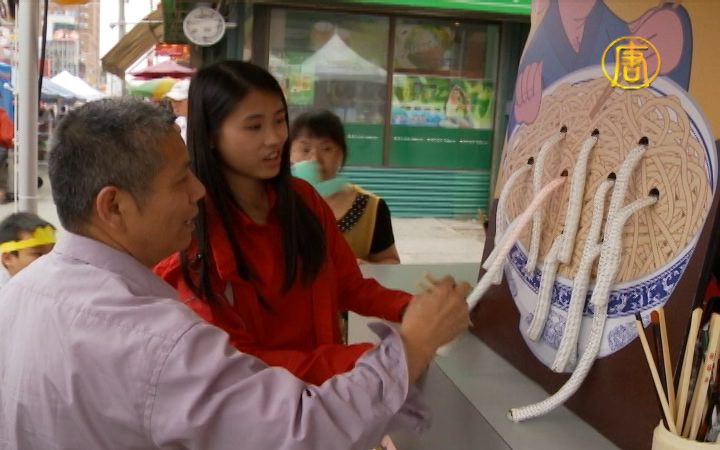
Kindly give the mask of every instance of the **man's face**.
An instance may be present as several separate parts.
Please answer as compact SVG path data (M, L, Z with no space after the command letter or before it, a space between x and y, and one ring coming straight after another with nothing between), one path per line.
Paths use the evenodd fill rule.
M162 141L161 148L164 158L164 165L152 182L150 191L140 205L136 203L124 213L127 228L126 245L128 251L138 260L149 267L177 251L185 249L190 243L194 226L193 220L198 213L197 203L205 194L205 188L191 171L188 152L179 134L172 131Z
M47 244L18 250L11 252L6 252L2 254L2 262L8 272L11 276L15 275L41 256L42 256L50 252L53 248L55 244ZM19 240L31 239L33 237L31 233L22 230L19 234Z
M175 100L171 100L171 104L173 111L176 116L180 116L187 117L188 113L188 100L186 99L177 101Z

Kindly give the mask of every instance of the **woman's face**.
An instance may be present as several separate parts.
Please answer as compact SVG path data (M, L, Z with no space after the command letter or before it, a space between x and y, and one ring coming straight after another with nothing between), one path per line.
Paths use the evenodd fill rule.
M456 87L453 87L450 93L450 99L451 99L453 103L460 103L462 102L462 98L460 90Z
M179 101L171 100L171 104L173 111L173 113L177 116L187 117L188 113L188 99L184 99Z
M246 96L225 119L221 125L216 143L224 168L232 174L257 180L268 180L278 175L281 166L283 146L288 137L288 131L285 108L280 97L274 93L267 91L251 90Z
M329 138L320 138L310 135L307 130L303 130L292 143L291 148L291 163L299 162L309 160L315 160L319 166L320 176L323 181L334 178L342 165L343 157L343 150L336 142Z

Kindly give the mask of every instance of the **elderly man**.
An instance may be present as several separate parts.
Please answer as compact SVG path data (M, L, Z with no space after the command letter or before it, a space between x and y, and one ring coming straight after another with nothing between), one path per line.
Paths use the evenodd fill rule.
M468 290L467 283L456 287L451 279L443 279L409 306L398 331L379 324L375 329L382 339L378 346L365 354L351 372L332 378L320 386L307 385L282 368L273 368L228 346L228 337L175 299L176 293L148 268L189 243L198 202L206 191L191 171L187 152L168 115L155 106L131 100L113 99L91 103L69 113L57 130L50 160L50 178L60 220L66 229L53 251L13 278L0 292L0 449L136 449L161 448L216 449L370 449L393 424L419 429L427 425L423 410L414 402L412 384L421 375L437 348L464 330L469 320L463 299Z

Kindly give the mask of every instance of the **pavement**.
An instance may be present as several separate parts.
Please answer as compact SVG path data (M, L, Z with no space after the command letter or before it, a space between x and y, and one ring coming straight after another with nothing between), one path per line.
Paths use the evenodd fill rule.
M393 228L398 251L403 264L457 263L466 262L481 262L485 237L484 228L478 220L464 220L432 218L393 218ZM38 213L41 217L60 228L60 224L51 195L46 165L40 165L39 174L44 180L44 186L38 190ZM14 203L0 205L0 220L6 216L16 211L18 206Z
M485 238L484 228L478 220L466 220L427 218L393 218L393 228L398 251L403 264L457 263L472 262L481 262Z

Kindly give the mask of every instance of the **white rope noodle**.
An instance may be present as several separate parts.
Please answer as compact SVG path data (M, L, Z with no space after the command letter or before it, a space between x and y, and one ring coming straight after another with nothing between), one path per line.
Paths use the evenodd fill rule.
M593 200L593 209L591 225L587 235L583 252L576 275L573 281L573 288L571 298L569 303L566 321L563 334L551 369L556 372L563 372L567 369L571 356L576 354L577 346L585 301L594 262L599 255L601 247L599 239L603 221L603 214L608 191L615 184L615 179L609 178L599 185Z
M538 295L538 299L534 308L532 320L528 328L526 333L529 338L536 341L540 338L544 329L550 309L553 289L555 282L557 269L559 265L559 261L557 257L564 240L564 234L556 237L548 253L545 255L542 270L542 275Z
M504 235L511 232L512 222L503 232L503 226L505 219L505 203L517 181L524 177L531 169L534 161L531 158L526 165L518 169L511 175L503 186L501 193L499 197L498 204L496 211L495 244L493 249L484 262L482 267L487 270L497 254L498 243L501 242ZM502 280L502 271L500 271L493 284L499 284Z
M484 262L482 266L485 270L489 267L497 253L497 244L502 240L502 236L509 232L509 227L503 230L503 228L505 217L505 204L516 183L528 172L532 169L532 164L529 162L528 164L516 170L508 179L504 185L500 194L496 211L496 223L495 246Z
M497 257L499 252L499 248L506 239L513 234L518 222L517 216L508 226L500 238L496 240L495 246L481 267L487 271L491 267Z
M549 182L539 191L530 204L517 218L515 222L516 224L512 234L504 236L503 242L498 247L498 253L492 264L473 290L468 296L466 300L469 310L472 311L497 276L496 272L502 270L504 260L507 256L518 238L524 227L528 224L534 213L542 204L545 199L554 191L558 189L566 180L567 176L561 176Z
M563 130L554 135L543 144L535 160L533 175L533 192L536 193L541 189L545 161L551 149L561 140L567 135L564 127ZM529 253L527 263L525 269L528 272L532 272L536 267L539 251L542 226L542 211L538 210L533 217L533 221Z
M488 259L491 262L487 264L487 268L483 267L487 271L489 267L491 267L498 255L498 250L507 237L515 235L519 236L520 233L515 234L515 229L518 223L517 218L512 221L505 232L502 237L503 239L494 247L489 256ZM503 270L495 272L491 282L492 285L497 285L502 282L503 274ZM516 239L514 242L518 241ZM492 260L490 259L492 256Z
M551 181L538 192L526 209L515 220L511 226L514 225L512 233L505 235L503 241L498 247L498 253L493 263L466 299L469 311L473 310L479 301L493 283L493 280L498 278L497 272L503 270L503 263L523 229L529 222L534 212L540 207L547 197L564 183L567 177L564 175ZM448 353L451 343L437 349L437 353L443 355Z
M598 140L597 134L593 133L583 144L579 153L572 177L571 181L570 194L563 232L564 237L561 249L558 254L559 261L564 264L568 264L571 259L582 211L584 191L585 187L589 155Z
M505 205L509 196L517 182L527 174L533 168L533 161L532 159L525 165L517 170L508 178L501 191L496 212L496 230L495 241L498 242L502 239L498 237L503 233L499 232L503 230L505 215ZM491 258L489 255L483 266L486 270Z
M628 190L629 182L635 168L640 161L647 150L647 145L639 144L631 150L621 166L617 174L617 181L611 197L607 215L608 219L612 218L618 210L622 207ZM610 224L609 219L605 227L605 233L607 234Z
M647 150L647 139L643 138L638 145L631 150L626 158L620 166L617 175L617 179L611 197L607 215L608 219L605 225L605 233L607 234L611 225L611 218L615 216L618 210L622 207L635 169L643 157ZM565 367L576 365L577 352L569 352ZM577 337L574 344L577 345ZM600 271L600 267L598 267L598 274ZM577 331L579 337L579 328ZM599 261L598 266L601 266Z
M596 311L591 327L591 336L583 356L578 364L576 369L568 380L555 394L540 402L522 407L518 408L512 408L508 414L508 418L514 422L518 422L544 415L561 405L575 393L586 377L594 361L595 357L589 357L592 354L597 355L601 343L604 326L607 315L607 311ZM586 353L588 357L584 357Z
M622 230L625 223L636 212L657 202L657 196L650 196L634 202L619 210L613 217L609 217L610 225L602 246L599 265L597 282L590 301L594 306L594 315L588 344L574 372L560 390L545 400L525 407L511 409L508 416L511 420L518 422L546 414L562 404L577 391L587 375L598 353L607 316L607 306L611 286L614 282L620 263L622 248Z
M563 233L556 237L551 248L544 258L541 281L536 304L532 315L532 319L526 333L531 340L536 341L541 337L550 311L554 284L558 267L561 262L569 262L562 260L561 253L565 250L567 260L570 257L581 213L588 157L597 140L597 129L582 145L574 170L571 183L569 203L566 215L565 225Z

